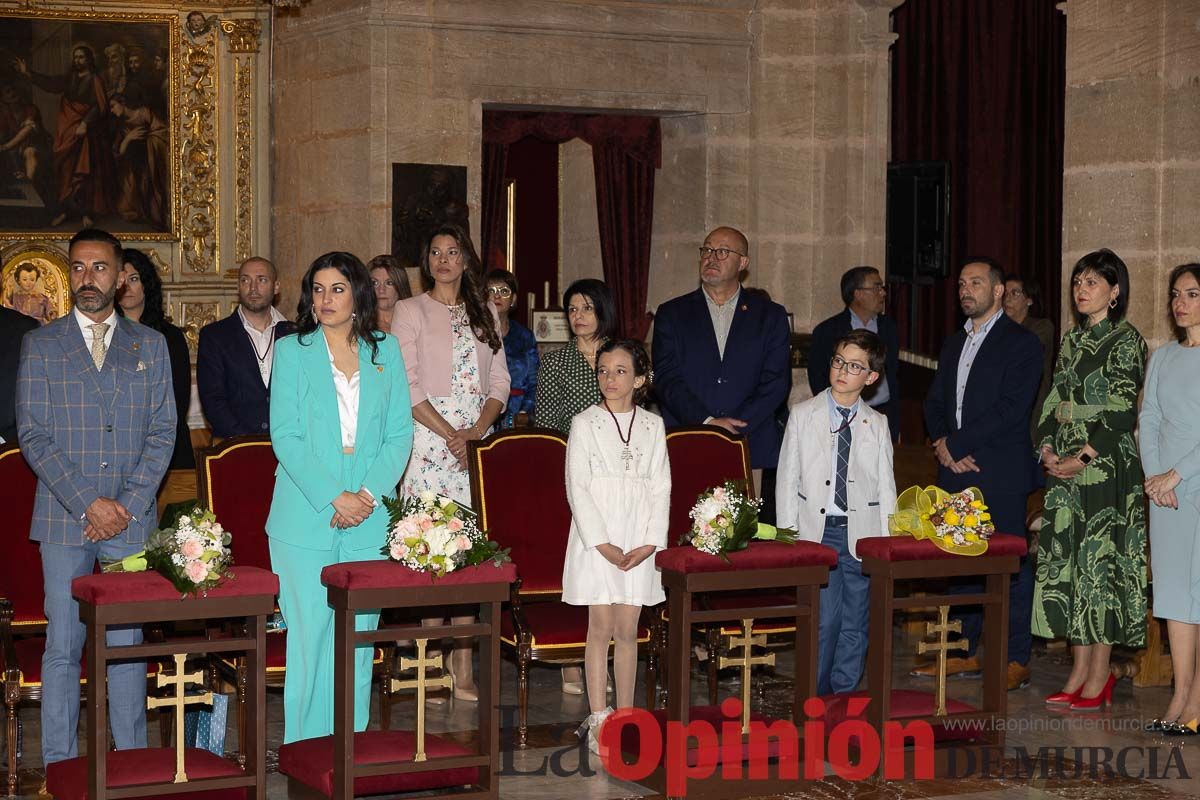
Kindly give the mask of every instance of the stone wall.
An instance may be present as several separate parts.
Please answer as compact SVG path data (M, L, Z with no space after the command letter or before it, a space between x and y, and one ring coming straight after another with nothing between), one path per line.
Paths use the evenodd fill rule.
M732 223L752 239L750 283L764 287L796 314L797 329L808 329L838 307L836 279L851 264L882 261L884 224L882 199L887 149L889 10L896 0L623 0L562 3L551 0L321 0L278 20L274 49L274 243L285 278L284 309L295 303L295 279L317 254L340 247L365 255L386 251L390 242L390 166L392 162L467 164L472 219L479 217L480 125L484 106L589 111L622 110L663 116L663 168L657 177L650 307L696 286L696 247L710 227ZM591 207L573 221L595 218Z
M1122 257L1130 268L1132 285L1129 318L1154 346L1171 337L1167 311L1167 278L1173 266L1200 258L1200 49L1200 4L1191 0L1071 0L1066 4L1067 34L1063 256L1064 282L1079 257L1099 247L1109 247ZM1064 320L1070 316L1070 292L1064 292Z

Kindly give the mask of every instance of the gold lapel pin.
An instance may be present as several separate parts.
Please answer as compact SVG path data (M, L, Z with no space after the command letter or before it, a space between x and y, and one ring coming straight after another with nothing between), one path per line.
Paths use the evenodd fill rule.
M377 366L377 372L382 373L384 372L384 367L382 366Z
M740 306L740 310L742 311L746 311L748 310L748 306L744 304Z
M140 348L140 343L136 342L133 342L131 346L133 351L137 352Z

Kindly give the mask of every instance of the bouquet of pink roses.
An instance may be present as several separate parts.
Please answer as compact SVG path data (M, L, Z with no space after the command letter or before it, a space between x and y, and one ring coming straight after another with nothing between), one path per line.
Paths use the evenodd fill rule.
M439 577L462 567L478 565L490 560L498 565L509 561L508 550L499 548L498 543L488 540L485 533L478 528L476 512L448 498L426 491L417 496L398 499L384 498L383 503L389 514L389 529L387 543L381 550L388 557L414 570L433 573Z
M232 537L216 520L215 515L209 510L196 507L190 513L179 516L172 527L159 528L148 536L146 550L103 566L103 572L137 572L153 569L165 577L183 594L204 593L220 584L225 578L232 561L229 546Z

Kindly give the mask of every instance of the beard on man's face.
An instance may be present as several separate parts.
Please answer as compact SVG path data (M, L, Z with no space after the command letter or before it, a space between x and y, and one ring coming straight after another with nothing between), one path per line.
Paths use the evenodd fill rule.
M73 303L82 311L92 313L98 312L112 305L116 295L116 285L107 294L94 285L90 284L81 286L72 292Z

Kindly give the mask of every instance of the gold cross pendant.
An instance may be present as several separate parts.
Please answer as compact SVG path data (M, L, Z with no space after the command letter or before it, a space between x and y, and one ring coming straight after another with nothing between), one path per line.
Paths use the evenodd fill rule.
M147 707L151 709L169 706L175 708L175 735L176 769L174 783L188 782L184 766L184 713L188 704L202 704L211 705L213 701L213 693L209 690L200 695L185 695L185 689L187 684L201 684L203 680L203 671L197 671L189 674L185 673L186 654L174 654L175 670L174 675L167 675L160 671L156 676L156 685L159 689L170 685L176 687L173 696L147 698Z
M935 642L918 642L918 654L924 654L930 652L937 652L936 703L935 715L946 716L947 655L950 650L967 650L969 644L964 640L949 642L948 633L961 633L962 624L960 619L951 623L948 619L949 605L938 606L938 623L926 623L926 636L938 636Z
M730 637L729 646L731 650L741 648L743 653L741 658L736 658L721 656L718 661L719 670L731 666L740 667L742 674L741 681L742 705L741 732L745 734L749 733L751 672L754 665L775 665L775 655L772 653L761 656L753 656L752 651L753 646L766 646L766 634L755 635L752 633L754 619L742 619L743 638Z
M425 653L429 639L416 639L417 659L401 658L400 670L416 669L416 676L412 679L404 680L393 678L390 687L393 692L410 688L416 688L417 718L416 745L413 762L425 762L427 758L424 747L425 741L425 698L428 688L442 688L453 689L453 677L448 673L436 678L430 678L425 674L429 668L443 668L443 658L440 653L427 657Z

